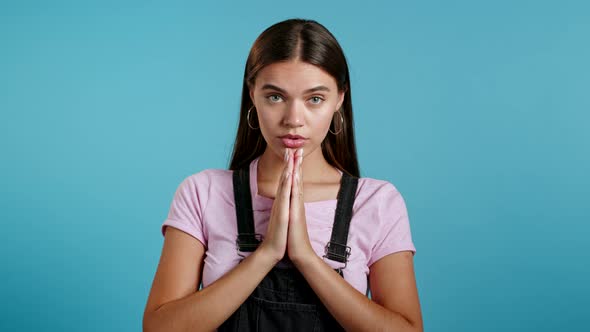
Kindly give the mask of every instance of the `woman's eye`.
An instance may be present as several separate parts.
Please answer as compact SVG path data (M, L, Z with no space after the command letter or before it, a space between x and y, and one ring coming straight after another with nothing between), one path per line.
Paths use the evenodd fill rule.
M268 99L272 102L278 102L282 100L281 96L277 95L272 95L268 96Z
M314 104L319 104L324 100L321 97L315 96L310 99L313 105Z

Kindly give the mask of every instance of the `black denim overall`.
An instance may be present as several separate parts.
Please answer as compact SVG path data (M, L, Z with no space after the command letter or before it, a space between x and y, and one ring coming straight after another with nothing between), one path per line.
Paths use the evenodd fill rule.
M295 331L343 331L343 329L325 307L301 273L295 268L288 258L283 258L264 278L243 304L219 327L218 331L280 331L284 332ZM324 258L344 263L344 266L334 270L342 277L351 250L347 243L349 227L352 215L352 209L359 179L343 173L337 199L337 205L331 239L326 245ZM247 166L246 168L233 173L233 183L237 217L238 235L236 242L238 250L244 252L251 252L255 251L261 240L260 234L255 234L255 230L249 181L249 170Z

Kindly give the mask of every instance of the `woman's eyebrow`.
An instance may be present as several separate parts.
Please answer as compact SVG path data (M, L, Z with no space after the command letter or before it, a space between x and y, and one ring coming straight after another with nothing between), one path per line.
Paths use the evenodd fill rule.
M261 89L262 90L275 90L285 94L287 94L286 90L283 89L271 84L264 84ZM313 88L308 89L303 92L305 93L309 93L319 91L324 91L329 92L330 90L328 87L320 85Z
M315 87L304 91L304 93L309 93L319 91L324 91L328 92L331 90L328 87L324 86L317 86Z
M262 90L275 90L280 92L286 94L286 91L283 89L271 84L264 84L261 89Z

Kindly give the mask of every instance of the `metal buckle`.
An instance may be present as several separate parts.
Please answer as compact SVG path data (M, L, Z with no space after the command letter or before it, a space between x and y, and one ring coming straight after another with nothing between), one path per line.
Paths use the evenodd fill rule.
M350 256L351 252L351 247L349 246L336 243L330 241L326 244L324 252L326 254L321 257L326 258L327 258L334 261L333 257L340 258L344 260L344 267L338 268L340 269L344 269L347 267L348 257ZM337 253L329 252L329 249L331 245L335 245L346 248L345 249L345 254L343 255Z
M240 251L240 247L249 248L257 248L262 241L264 237L260 234L256 233L242 233L237 235L236 242L236 247L239 253ZM259 242L253 243L245 243L248 241L243 237L247 237L249 238L251 236L254 235L254 238Z

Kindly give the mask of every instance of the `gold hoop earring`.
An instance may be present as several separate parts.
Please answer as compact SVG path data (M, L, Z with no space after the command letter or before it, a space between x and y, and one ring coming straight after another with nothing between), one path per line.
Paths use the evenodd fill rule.
M343 115L339 110L334 113L338 113L340 115L341 121L340 130L336 132L332 132L329 128L330 133L331 133L335 135L339 134L343 129L344 125L344 120ZM334 127L336 127L335 124Z
M254 105L248 110L247 115L247 123L250 128L254 130L259 129L259 127L254 128L250 123L250 113L251 111L254 107Z

